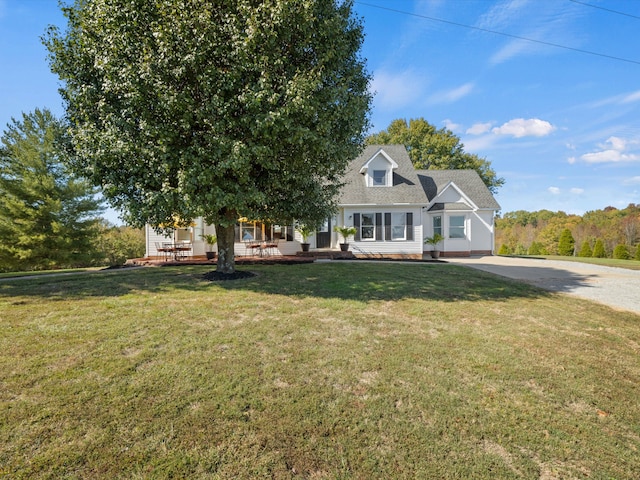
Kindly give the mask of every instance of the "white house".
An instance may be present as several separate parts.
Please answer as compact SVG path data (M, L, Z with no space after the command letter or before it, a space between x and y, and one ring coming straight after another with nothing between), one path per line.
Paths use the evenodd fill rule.
M349 239L350 249L356 256L380 256L419 258L430 248L424 242L424 238L438 232L446 238L440 246L442 256L465 256L494 253L494 216L500 207L475 170L415 170L404 145L370 145L347 168L337 214L326 221L322 228L309 238L311 250L338 250L343 238L333 231L334 226L354 226L357 233ZM256 253L294 255L300 250L301 237L292 225L253 222L239 218L236 228L236 255L252 255ZM197 219L191 227L175 231L173 238L158 236L151 227L147 227L147 256L161 255L157 248L164 242L185 242L192 248L191 255L204 255L205 245L201 238L202 233L214 233L213 227L205 225ZM257 249L259 245L271 247L267 250Z

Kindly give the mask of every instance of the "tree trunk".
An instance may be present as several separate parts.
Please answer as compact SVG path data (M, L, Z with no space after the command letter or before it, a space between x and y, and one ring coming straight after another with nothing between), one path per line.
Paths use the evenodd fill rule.
M234 251L235 227L233 224L227 227L220 225L215 225L215 228L217 236L218 252L217 271L226 274L230 274L235 272L235 256Z

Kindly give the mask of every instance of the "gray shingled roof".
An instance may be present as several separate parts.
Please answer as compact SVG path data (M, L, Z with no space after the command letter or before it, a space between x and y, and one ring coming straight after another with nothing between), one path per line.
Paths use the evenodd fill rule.
M430 201L446 187L452 181L479 209L490 209L499 210L500 206L475 170L418 170L416 173L420 179L427 197Z
M451 182L461 189L467 197L481 209L492 209L499 210L500 206L475 170L415 170L404 145L370 145L355 159L351 163L346 171L345 182L339 202L342 205L384 205L403 204L426 205ZM394 171L392 187L367 187L365 183L364 174L360 173L362 166L376 154L382 148L399 166Z
M374 204L378 205L411 204L426 205L428 201L419 178L403 145L370 145L348 166L345 176L345 182L339 202L343 205L365 205ZM362 166L376 154L381 148L397 163L398 168L394 170L392 187L366 187L364 174L360 173Z

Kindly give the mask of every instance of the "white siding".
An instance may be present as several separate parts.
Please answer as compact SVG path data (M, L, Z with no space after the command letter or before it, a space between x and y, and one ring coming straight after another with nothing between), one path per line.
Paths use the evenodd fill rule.
M356 241L352 236L349 241L350 249L354 254L372 254L377 255L381 254L398 255L420 255L423 251L423 234L421 209L414 206L364 206L344 208L343 217L345 221L344 225L349 226L354 226L354 214L371 213L382 213L384 223L384 213L413 213L413 240L362 240ZM337 241L342 242L341 235Z

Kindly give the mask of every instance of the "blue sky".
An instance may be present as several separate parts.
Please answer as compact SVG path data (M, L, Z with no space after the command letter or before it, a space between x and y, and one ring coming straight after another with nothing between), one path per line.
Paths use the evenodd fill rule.
M374 101L372 115L373 133L386 128L393 119L422 117L438 127L446 126L462 138L466 151L485 157L506 183L496 196L504 211L548 209L580 214L609 206L621 208L640 201L640 0L356 0L355 12L364 19L366 37L362 52L373 78ZM49 72L44 48L39 39L49 24L65 25L56 0L0 0L0 127L37 107L47 107L60 116L63 111L55 76Z

